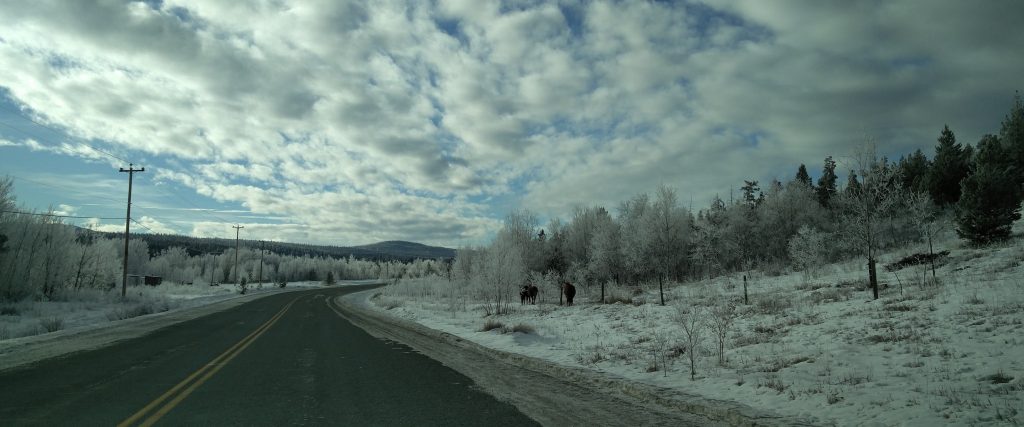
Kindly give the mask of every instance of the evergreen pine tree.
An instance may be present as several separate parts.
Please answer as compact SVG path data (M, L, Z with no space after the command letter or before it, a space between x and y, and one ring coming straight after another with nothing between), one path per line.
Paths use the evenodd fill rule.
M848 179L847 185L845 191L851 194L858 194L861 190L861 185L858 179L856 172L851 170Z
M813 189L813 184L811 179L804 164L801 164L798 169L795 180L800 183L802 183L808 187Z
M1014 103L1009 113L1001 124L1000 137L1000 141L1006 153L1013 162L1012 164L1017 165L1016 178L1018 184L1024 184L1024 103L1021 98L1019 93L1015 93Z
M748 181L744 180L745 185L741 189L743 196L743 201L746 205L753 207L757 205L759 201L763 199L763 193L760 197L754 194L756 193L760 193L760 189L758 181Z
M1011 233L1013 222L1021 218L1021 190L1016 180L1018 164L1014 164L1009 157L1009 150L1001 144L1000 139L992 135L986 135L979 143L973 173L962 181L962 195L956 206L957 235L975 244L986 244L1007 239Z
M960 197L960 183L969 173L970 152L965 150L960 144L956 143L955 134L945 125L938 140L932 167L928 175L928 185L931 196L939 206L946 206L955 204Z
M836 193L836 186L837 176L835 173L836 162L829 155L824 161L824 165L822 174L818 181L817 192L819 203L824 207L828 207L832 198Z
M900 159L898 166L903 188L912 192L917 192L926 191L927 179L931 163L919 148L912 154L904 158Z

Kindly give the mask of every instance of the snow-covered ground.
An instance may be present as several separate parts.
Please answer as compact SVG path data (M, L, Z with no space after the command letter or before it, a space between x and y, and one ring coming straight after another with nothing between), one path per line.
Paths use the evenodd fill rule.
M595 304L597 289L580 289L576 307L558 307L556 295L543 296L538 306L517 306L514 314L485 317L482 304L449 304L444 279L403 281L372 294L371 307L500 350L522 354L570 366L583 366L634 380L733 401L783 414L849 425L1018 424L1024 422L1024 246L1019 238L1006 245L980 249L967 248L954 241L948 243L951 254L940 262L937 285L932 283L928 266L913 266L890 273L883 266L906 255L906 251L884 255L879 266L879 281L889 285L875 302L863 285L865 274L862 260L828 266L813 278L796 273L771 278L748 272L749 305L744 305L742 279L740 274L667 288L667 306L657 305L657 285L644 287L634 296L629 288L611 290L627 303ZM691 381L687 348L680 322L680 311L703 310L702 320L711 323L713 310L727 302L737 303L736 316L725 343L725 363L718 364L717 337L706 327L697 352L696 379ZM491 330L482 331L489 321Z
M158 286L135 286L129 288L125 299L120 298L120 288L108 291L92 290L66 291L53 301L26 301L0 304L0 341L36 335L68 329L96 326L144 315L202 306L241 296L234 285L207 286L165 283ZM265 283L261 286L252 285L247 293L257 294L281 291L276 285ZM291 282L285 289L322 287L322 282Z

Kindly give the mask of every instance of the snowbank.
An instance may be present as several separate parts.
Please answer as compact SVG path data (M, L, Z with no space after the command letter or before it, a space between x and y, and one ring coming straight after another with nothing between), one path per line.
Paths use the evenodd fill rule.
M699 394L708 398L733 401L794 417L857 425L1013 424L1024 420L1024 248L1017 239L1008 245L982 249L954 247L938 268L938 283L931 282L929 267L915 266L891 273L880 270L881 281L888 285L877 302L863 286L863 267L857 262L828 266L817 278L794 274L776 277L748 276L749 304L743 304L742 277L734 276L675 286L668 293L669 307L639 301L656 301L656 287L641 290L632 303L600 304L589 302L563 308L549 302L520 307L511 315L483 317L482 304L452 303L445 296L450 286L442 280L410 282L381 289L368 301L376 310L495 349L550 361L569 367L583 367L656 386ZM724 302L737 303L735 322L726 340L725 363L718 364L716 337L707 329L697 350L696 379L691 382L687 349L678 319L680 311L701 310L707 313ZM419 287L437 290L412 294L403 290ZM892 253L882 261L891 262L907 254Z

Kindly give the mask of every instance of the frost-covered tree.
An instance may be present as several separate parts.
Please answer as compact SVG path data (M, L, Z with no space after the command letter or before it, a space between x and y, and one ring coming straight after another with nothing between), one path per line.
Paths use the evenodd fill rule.
M731 265L731 254L737 253L729 244L729 240L725 237L728 218L728 211L724 201L717 196L712 199L711 204L707 210L700 213L695 223L691 257L699 269L702 265L710 280L713 276L715 269Z
M580 285L589 286L588 275L589 271L588 266L591 256L592 242L595 235L599 222L608 218L610 214L602 207L585 207L579 206L574 209L573 216L565 231L565 250L569 270L573 272Z
M545 272L552 272L561 278L566 272L568 267L568 263L566 255L566 234L562 222L557 218L552 218L549 223L546 236L543 245L542 251L544 263L541 271Z
M795 181L783 187L773 187L766 196L765 200L759 208L760 212L760 250L762 258L781 262L785 262L788 253L787 244L800 228L806 226L821 228L825 220L825 212L818 202L814 189Z
M921 191L909 193L907 202L908 208L908 212L916 228L922 239L927 243L932 274L933 282L936 278L933 241L945 226L945 222L940 218L938 209L928 193Z
M678 198L674 189L663 185L657 189L655 200L644 217L644 237L648 246L649 262L653 264L652 268L658 279L660 301L661 305L665 305L664 290L664 282L673 274L677 272L686 258L686 253L689 236L690 226L689 213L678 205Z
M487 296L486 314L502 315L512 313L514 293L528 278L528 272L521 252L510 239L504 239L499 235L494 244L486 250L486 254L484 259L483 280Z
M739 203L729 207L726 218L724 237L727 241L727 245L732 249L731 263L734 268L742 268L756 259L760 227L759 228L760 217L756 204Z
M699 357L699 349L703 341L703 336L706 325L705 312L702 307L696 306L687 307L680 304L677 308L676 319L683 331L686 344L686 351L690 364L690 371L691 381L695 379L696 369L696 363Z
M725 345L729 336L732 332L733 324L736 318L736 313L735 306L731 301L719 304L711 309L710 321L708 325L717 340L717 344L718 364L724 366L726 361L725 352Z
M48 299L53 299L57 293L67 284L72 272L71 254L70 250L75 246L75 233L74 229L63 224L59 218L51 216L46 216L41 225L43 226L42 241L39 263L35 268L40 275L38 282L42 284L41 294Z
M816 271L825 261L826 247L828 235L806 225L802 225L799 229L797 233L789 239L787 250L794 267L799 270L804 271L806 276L813 276Z
M606 212L597 218L594 236L591 242L590 258L588 266L588 270L592 278L601 284L601 302L605 301L606 293L605 284L610 280L617 280L622 267L621 262L622 257L620 245L620 227Z
M631 199L621 203L619 209L621 245L624 267L633 283L646 278L651 274L653 265L650 261L648 244L644 221L651 207L649 196L645 194L638 194Z
M878 298L878 290L876 266L876 254L880 247L884 229L883 224L903 200L902 191L899 182L897 169L887 164L884 160L877 157L873 143L861 148L856 158L856 166L862 181L850 180L858 184L856 188L847 188L837 202L843 218L842 228L845 235L866 259L869 279L874 298Z

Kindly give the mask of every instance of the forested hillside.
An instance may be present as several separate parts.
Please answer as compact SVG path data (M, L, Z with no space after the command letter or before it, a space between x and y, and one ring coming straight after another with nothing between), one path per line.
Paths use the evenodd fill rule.
M266 250L280 255L343 258L352 257L369 260L380 260L411 261L417 259L455 258L455 249L446 248L402 241L391 241L359 246L334 246L268 241L258 241L241 239L241 245L258 249L262 245ZM181 247L192 253L207 253L231 250L235 247L235 240L226 238L202 238L178 235L151 233L153 234L137 234L136 237L146 242L152 256L172 247ZM97 233L105 237L114 239L123 238L123 233Z

